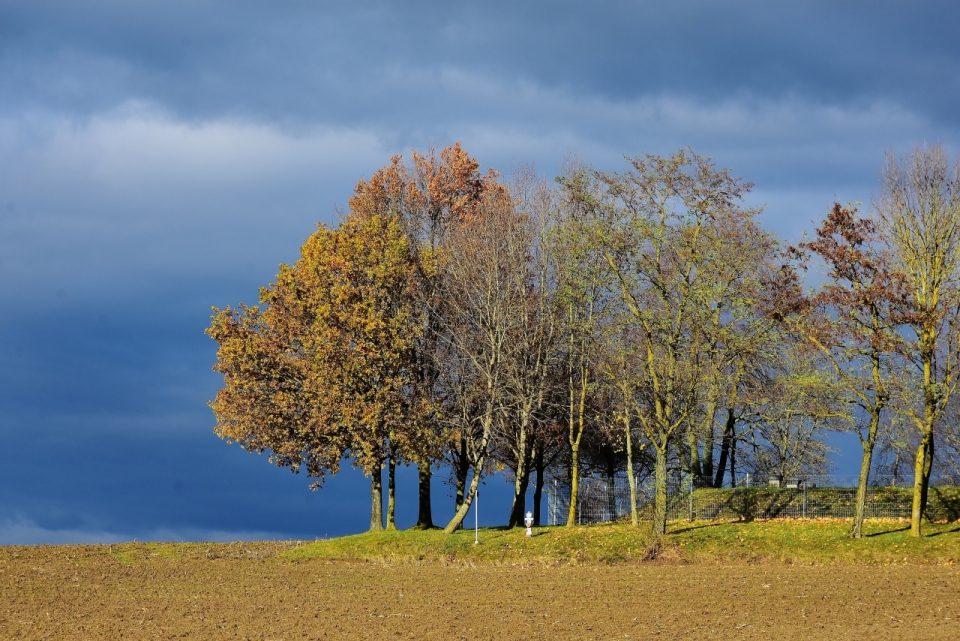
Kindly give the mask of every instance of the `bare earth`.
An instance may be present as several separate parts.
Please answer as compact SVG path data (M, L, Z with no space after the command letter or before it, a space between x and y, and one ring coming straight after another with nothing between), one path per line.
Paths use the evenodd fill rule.
M661 563L622 565L491 567L432 564L416 566L314 560L290 561L270 557L287 544L235 544L228 546L113 547L109 546L0 547L0 639L394 639L511 639L522 638L587 639L960 639L960 570L955 566L848 566L728 565Z

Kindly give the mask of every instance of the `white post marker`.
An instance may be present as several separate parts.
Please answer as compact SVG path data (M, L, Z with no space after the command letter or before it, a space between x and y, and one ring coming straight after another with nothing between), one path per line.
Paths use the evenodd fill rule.
M475 516L475 544L479 544L478 533L478 521L479 499L479 490L477 490L475 494L474 506Z
M532 512L528 511L525 516L524 520L526 528L526 536L528 537L532 536L533 515Z

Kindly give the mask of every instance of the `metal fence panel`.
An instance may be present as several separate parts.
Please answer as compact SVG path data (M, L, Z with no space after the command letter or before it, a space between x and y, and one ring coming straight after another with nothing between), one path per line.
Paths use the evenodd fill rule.
M811 477L782 483L778 486L764 485L743 485L733 488L697 488L690 478L671 477L668 483L668 518L672 520L755 519L788 518L853 518L856 488L846 479L835 477ZM588 477L580 480L577 506L576 523L581 524L608 522L630 517L630 490L625 476L611 478ZM912 487L885 485L871 485L866 494L865 518L910 518L912 509ZM926 518L937 521L960 521L960 488L951 486L930 488ZM547 520L550 525L566 524L569 507L569 487L553 479L546 487L548 498ZM637 483L637 507L642 519L652 519L654 499L653 479L643 479Z

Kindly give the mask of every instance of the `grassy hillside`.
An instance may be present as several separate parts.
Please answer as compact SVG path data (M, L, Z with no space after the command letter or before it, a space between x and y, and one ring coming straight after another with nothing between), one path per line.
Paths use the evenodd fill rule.
M926 535L918 539L909 536L907 522L871 520L865 524L866 537L858 542L847 538L848 522L844 520L809 520L791 519L751 522L676 522L658 548L654 548L646 527L636 529L624 524L607 524L566 528L561 526L537 528L533 537L525 538L523 529L481 528L479 545L475 545L472 529L447 536L438 530L370 533L308 543L281 554L286 559L320 558L405 563L432 562L451 563L508 564L523 563L546 564L587 562L616 563L656 559L687 562L767 561L804 564L917 563L951 564L960 562L960 524L927 524Z

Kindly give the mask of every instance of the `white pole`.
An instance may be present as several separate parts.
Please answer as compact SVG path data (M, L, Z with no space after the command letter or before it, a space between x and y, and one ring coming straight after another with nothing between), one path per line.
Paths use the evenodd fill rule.
M475 544L479 544L478 533L478 522L479 500L479 490L477 490L475 494Z

